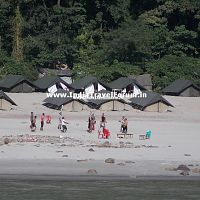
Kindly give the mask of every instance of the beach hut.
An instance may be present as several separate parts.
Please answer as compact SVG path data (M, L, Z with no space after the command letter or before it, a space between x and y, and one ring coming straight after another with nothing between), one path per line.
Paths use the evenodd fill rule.
M129 93L132 92L136 94L140 94L141 92L141 90L146 90L143 86L138 83L134 78L128 77L122 77L118 78L119 79L113 81L108 84L110 90L115 90L117 91Z
M147 90L151 91L152 89L153 84L152 83L151 75L149 74L144 74L140 75L136 77L136 81L141 85Z
M138 109L142 111L155 112L166 112L169 108L170 107L175 107L164 98L159 94L154 92L146 91L145 90L146 95L146 99L145 97L136 97L129 99L130 103L133 107L133 108Z
M101 98L103 99L89 99L87 100L87 104L93 109L97 109L103 111L117 111L132 110L133 108L125 100L121 99ZM111 93L110 91L102 90L98 92L95 94L100 94L102 97L102 94L106 94Z
M70 97L69 93L62 89L58 89L58 91L54 93L56 95L54 96L46 98L43 102L45 103L43 105L47 107L52 109L61 110L61 107L63 111L74 112L79 112L83 110L89 110L89 108L83 100L79 99L74 99L71 97ZM59 95L60 93L60 97Z
M193 97L199 97L200 95L200 88L191 81L189 80L182 80L180 79L173 82L168 86L162 90L163 94L167 95L176 96Z
M17 93L30 93L35 91L36 86L31 82L24 77L25 76L19 75L10 75L12 74L8 75L3 79L0 82L0 90L3 90L4 92Z
M71 86L59 77L57 76L45 76L41 78L40 78L33 83L35 84L37 88L36 91L41 92L55 92L59 89L70 90L71 88Z
M85 92L86 94L91 93L93 93L104 89L105 90L109 87L104 83L98 80L96 77L92 76L87 76L72 83L71 86L74 90L74 91L78 93L79 92Z
M11 106L14 105L16 106L16 103L10 98L1 90L0 91L0 110L9 110L13 107Z

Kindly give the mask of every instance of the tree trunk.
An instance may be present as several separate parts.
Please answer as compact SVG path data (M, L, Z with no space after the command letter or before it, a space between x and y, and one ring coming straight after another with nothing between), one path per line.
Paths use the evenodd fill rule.
M61 5L61 0L57 0L57 6L60 7Z
M47 23L49 27L50 25L50 19L48 10L46 5L45 0L42 0L44 9L45 9L45 11L47 18Z

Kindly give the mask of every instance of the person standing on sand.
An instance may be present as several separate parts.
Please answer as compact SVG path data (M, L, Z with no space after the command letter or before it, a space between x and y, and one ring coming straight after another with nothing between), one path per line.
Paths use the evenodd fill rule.
M88 132L89 132L93 131L91 129L91 117L89 115L88 122Z
M95 124L96 124L94 112L93 114L92 112L91 117L91 130L95 130Z
M92 122L91 115L92 117L92 112L90 110L90 114L88 120L88 132L91 133L92 131Z
M124 132L123 131L124 124L125 116L122 116L122 119L118 121L122 123L121 124L120 132Z
M64 118L63 116L62 119L62 124L61 122L62 127L61 130L62 132L66 132L67 128L67 126L65 125L69 124Z
M37 116L34 116L32 127L31 131L35 131L36 129L36 122Z
M62 119L63 115L62 117L62 112L59 112L59 120L58 129L61 129L62 123Z
M33 122L34 118L33 112L31 112L30 121L31 123L30 128L34 127L33 126Z
M45 118L45 114L43 112L40 119L41 119L41 125L40 130L43 131L44 123Z
M123 133L127 133L128 127L128 121L126 117L124 120L123 129L122 133L123 131Z
M100 124L100 128L104 127L105 129L106 118L104 113L102 113Z
M96 124L94 113L93 114L90 110L90 114L88 120L88 132L91 133L95 128L95 122Z

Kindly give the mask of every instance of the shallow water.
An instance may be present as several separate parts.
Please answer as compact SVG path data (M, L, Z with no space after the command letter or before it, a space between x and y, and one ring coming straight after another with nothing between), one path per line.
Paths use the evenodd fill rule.
M151 181L147 180L143 181L139 180L127 181L37 181L32 181L0 180L0 199L3 200L70 200L114 200L158 200L200 200L200 181Z

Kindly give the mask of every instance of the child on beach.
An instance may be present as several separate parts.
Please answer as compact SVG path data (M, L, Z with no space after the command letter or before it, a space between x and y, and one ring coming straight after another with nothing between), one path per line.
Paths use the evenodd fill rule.
M94 113L92 113L91 118L91 129L94 130L95 130L95 123L96 125L95 117Z
M123 131L124 124L125 116L122 116L122 119L118 121L121 122L120 132L124 132Z
M94 113L90 112L90 115L88 119L88 132L91 133L94 129L95 131L95 126L96 120L95 122L95 117Z
M100 128L103 127L105 128L106 118L103 112L102 114L100 124Z
M68 131L67 130L67 126L65 125L69 123L63 118L65 117L62 117L62 127L61 131L64 132Z
M92 132L92 129L91 126L92 128L91 123L91 117L89 115L88 122L88 132Z
M41 125L40 130L43 131L44 123L45 118L45 114L43 112L40 119L41 119Z
M32 130L34 132L36 129L36 122L37 116L34 116L33 121L31 128L31 132Z
M30 123L30 128L32 128L33 124L34 116L32 111L31 114L30 119L31 125Z
M122 126L122 131L123 133L127 133L128 126L128 122L127 118L125 118L123 123Z

